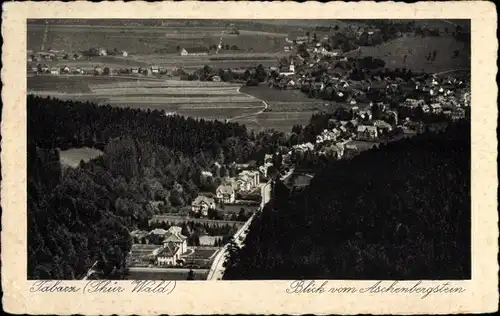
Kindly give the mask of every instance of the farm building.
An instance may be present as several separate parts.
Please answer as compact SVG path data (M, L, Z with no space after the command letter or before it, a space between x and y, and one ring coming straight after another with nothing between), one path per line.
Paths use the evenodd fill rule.
M149 68L151 69L151 74L158 74L160 71L160 69L158 65L153 65Z
M67 65L63 67L62 70L63 73L69 73L71 72L71 68L70 70L69 65L68 67Z
M103 71L101 67L100 66L96 66L94 69L94 74L97 75L102 75Z
M193 48L183 48L180 53L181 56L201 56L208 55L208 50L205 48L199 47L195 47Z
M211 81L216 82L221 82L221 77L217 75L215 75L211 77Z

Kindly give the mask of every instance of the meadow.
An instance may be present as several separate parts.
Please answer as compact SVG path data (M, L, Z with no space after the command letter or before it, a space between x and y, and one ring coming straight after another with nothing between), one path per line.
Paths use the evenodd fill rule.
M301 112L264 112L255 116L251 116L233 120L239 123L244 124L248 127L253 129L257 131L262 131L266 130L271 129L282 132L291 132L293 125L304 125L308 124L311 117L314 112L312 111L305 111Z
M249 29L239 29L240 35L229 34L233 27L225 26L123 26L101 25L59 25L49 24L48 29L45 24L35 24L31 23L27 25L28 49L35 51L40 50L42 46L46 49L52 49L70 51L77 51L86 50L92 47L100 46L121 51L125 51L137 55L157 52L159 50L175 53L178 46L183 47L201 46L205 47L218 44L221 36L224 31L224 45L237 46L240 50L250 52L274 52L282 50L283 45L288 34L269 31L257 31Z
M451 36L429 37L405 36L383 44L371 47L361 47L359 53L354 54L358 56L370 56L374 58L380 58L386 62L386 68L403 68L410 69L415 72L420 72L437 73L454 69L459 69L470 68L470 59L471 53L469 44L458 41ZM427 61L426 56L436 50L436 59L433 61ZM459 51L458 57L453 57L455 49ZM406 62L403 56L407 56Z
M87 162L92 159L99 157L104 153L96 149L84 147L85 148L73 148L66 150L60 152L60 162L63 167L68 167L75 168L79 166L81 160Z
M228 118L256 113L263 109L263 103L250 96L238 92L239 85L226 83L191 81L169 80L137 79L125 77L66 76L33 76L28 78L28 93L43 96L51 96L66 100L91 101L102 105L107 104L118 107L127 107L145 109L154 109L199 118L224 120Z

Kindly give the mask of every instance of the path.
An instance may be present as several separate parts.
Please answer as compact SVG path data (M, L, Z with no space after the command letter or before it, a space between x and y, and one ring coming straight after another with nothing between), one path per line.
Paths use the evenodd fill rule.
M44 30L43 38L42 39L41 50L43 53L44 49L45 43L47 39L48 29L49 31L49 25L47 21L46 22L46 26Z
M97 260L89 269L86 274L82 279L83 280L87 280L92 274L96 272L94 269L95 265L96 266L98 262Z
M246 114L238 116L237 116L227 119L227 123L228 122L232 120L244 118L254 116L256 116L264 112L269 106L267 102L258 98L254 96L240 91L241 87L240 86L237 90L237 92L254 99L263 103L264 106L265 107L260 110L254 113Z
M456 68L458 69L453 69L449 70L436 73L432 74L437 76L441 75L454 72L461 71L470 70L470 68Z

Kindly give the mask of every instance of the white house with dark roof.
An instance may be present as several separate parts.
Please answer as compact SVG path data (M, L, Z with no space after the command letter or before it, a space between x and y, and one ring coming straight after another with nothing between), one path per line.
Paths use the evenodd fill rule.
M164 248L167 244L171 243L175 243L174 244L179 247L179 250L181 254L186 252L187 250L187 237L176 231L175 232L171 232L169 231L166 236L163 242Z
M53 68L50 68L50 74L53 75L59 75L60 73L60 72L59 68L55 67L51 67Z
M157 65L152 65L150 66L151 74L159 74L160 70L159 66Z
M191 207L192 211L201 214L201 216L206 216L208 215L208 211L211 210L215 209L215 200L212 198L207 197L207 196L200 195L192 202Z
M166 266L177 265L178 260L180 260L182 252L181 253L181 249L179 246L172 242L167 242L169 243L165 243L163 248L156 254L156 264L159 266Z
M219 186L216 190L216 199L221 203L229 204L234 202L235 200L235 192L232 185L227 183Z

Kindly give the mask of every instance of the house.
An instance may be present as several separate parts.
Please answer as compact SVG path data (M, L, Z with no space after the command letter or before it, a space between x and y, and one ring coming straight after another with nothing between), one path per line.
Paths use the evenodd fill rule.
M196 47L192 48L184 48L180 51L180 55L183 56L201 56L208 55L208 50L205 48L199 48Z
M462 108L456 108L451 112L451 116L452 120L456 121L462 119L466 117L466 113L464 109Z
M216 242L222 241L223 237L224 236L210 236L206 235L204 236L200 236L199 238L200 246L214 246Z
M252 186L251 180L248 176L244 175L246 176L239 176L237 180L235 181L234 186L235 190L241 192L246 192L251 190Z
M175 243L169 242L171 243L166 243L162 249L156 254L156 264L159 266L168 266L177 265L181 255L180 247L178 247Z
M206 171L202 171L201 173L201 177L204 178L206 178L213 177L213 176L212 172Z
M103 48L100 48L99 51L99 56L107 56L107 50Z
M215 203L214 199L204 196L200 195L192 202L191 207L192 211L196 213L200 213L203 217L208 215L208 210L212 210L215 209Z
M83 69L79 67L77 67L76 70L77 73L80 74L84 74L85 73Z
M341 50L334 50L328 51L326 48L322 47L320 51L320 53L324 56L336 57L337 56L341 53Z
M53 75L59 75L60 72L58 68L57 67L54 67L50 68L50 74Z
M69 66L65 65L67 66L65 66L62 68L62 72L67 73L71 73L71 68L70 70Z
M357 129L357 138L361 140L372 140L377 139L378 135L377 127L373 126L360 125Z
M242 177L248 177L248 178L250 181L251 187L254 187L258 185L260 181L259 173L258 171L254 171L244 170L246 171L242 171L238 176L239 178Z
M422 112L425 113L429 113L430 111L430 107L426 104L425 104L421 106Z
M430 104L431 113L438 114L442 112L442 108L440 104L436 103L432 103L434 104Z
M211 81L216 82L221 82L221 77L217 75L215 75L211 77Z
M134 74L139 74L139 68L138 67L134 67L132 68L131 69L131 73Z
M156 228L149 232L146 238L149 240L145 243L156 244L161 244L166 236L169 234L167 230L160 228Z
M149 68L151 69L151 74L159 74L160 70L159 66L157 65L153 65Z
M100 66L96 66L94 69L94 74L97 75L102 75L103 73L103 71L101 67Z
M163 244L165 246L170 243L173 243L178 247L181 254L186 252L187 250L187 237L182 235L177 229L170 231L170 229L164 239ZM181 227L176 227L179 228Z
M228 184L221 184L216 190L216 199L221 203L229 204L234 202L235 200L235 192L232 185Z
M122 56L124 57L128 57L128 53L125 51L123 51Z
M375 122L374 120L374 125L380 132L384 133L388 132L392 130L392 126L388 123L384 121L380 120L376 120Z
M424 100L420 100L412 99L409 98L405 100L404 105L405 107L412 108L416 108L425 104Z

